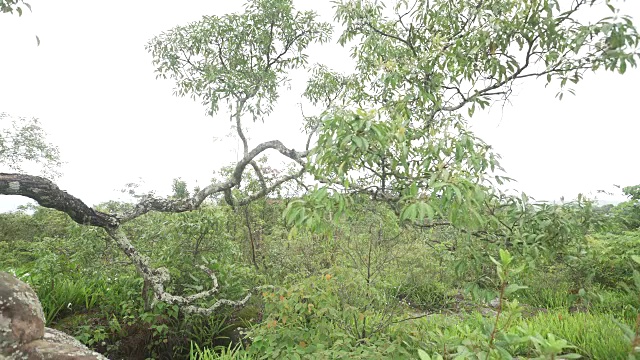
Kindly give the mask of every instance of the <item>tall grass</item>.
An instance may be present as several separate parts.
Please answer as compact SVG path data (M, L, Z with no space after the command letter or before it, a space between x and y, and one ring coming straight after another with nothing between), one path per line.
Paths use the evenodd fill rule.
M547 313L541 313L534 317L524 320L526 324L530 329L543 335L551 333L568 341L576 347L576 352L588 359L627 359L629 346L625 340L622 330L616 325L611 316L604 314L582 313L551 312Z
M54 322L59 316L66 312L71 312L84 311L93 309L96 305L104 296L104 290L105 286L103 283L89 280L81 280L63 279L55 283L57 284L53 288L46 286L37 289L38 295L44 311L47 324Z
M533 286L528 289L523 290L517 294L518 301L522 303L530 306L552 310L568 309L571 305L571 302L568 296L569 292L569 288L560 284L555 286Z
M248 354L237 347L234 348L230 346L228 347L221 347L213 349L207 348L200 349L197 344L192 342L190 351L189 360L234 360L253 359Z

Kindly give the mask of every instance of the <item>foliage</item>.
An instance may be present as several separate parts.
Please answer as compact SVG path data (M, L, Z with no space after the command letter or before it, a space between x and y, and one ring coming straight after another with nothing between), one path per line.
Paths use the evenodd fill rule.
M640 185L636 185L623 188L623 193L629 197L628 201L617 205L613 210L614 213L627 229L632 230L640 228L640 191L639 189Z
M294 151L275 139L250 148L242 120L266 120L293 70L307 69L307 47L328 42L333 28L311 11L296 11L291 0L251 0L242 13L211 17L161 33L147 44L158 77L175 80L175 94L200 100L212 116L227 108L243 148L242 160L220 171L208 186L190 191L185 181L175 177L170 198L132 192L136 204L109 202L93 208L54 203L72 217L38 207L0 216L0 258L3 270L12 270L33 285L42 300L48 323L70 331L89 346L119 358L316 358L320 359L453 358L475 359L612 357L635 352L639 334L626 323L640 305L628 301L640 276L629 267L629 259L638 259L637 187L624 188L630 200L605 212L580 195L575 201L552 204L499 190L510 179L503 174L498 155L469 129L467 121L477 110L508 99L515 83L533 77L560 84L559 99L590 70L624 71L637 63L639 36L629 16L620 15L610 2L510 1L397 0L394 4L366 0L336 1L334 18L342 27L338 44L351 47L355 72L342 75L320 64L312 68L303 96L321 112L301 119L308 137L305 151ZM55 168L60 164L57 149L46 143L37 121L20 119L0 136L0 163L20 172L24 159ZM240 298L256 287L261 290L257 300L227 303L250 305L243 309L216 310L209 316L185 312L185 302L205 310L221 299ZM287 171L276 170L258 156L274 149L292 163ZM581 22L583 11L600 5L614 14L592 23ZM632 347L601 339L613 331L611 315ZM581 335L580 323L599 328L600 333ZM0 10L10 12L22 2L2 1ZM239 327L249 327L246 339L233 332ZM97 221L95 229L71 221ZM566 314L572 306L589 314ZM547 313L525 318L535 311Z
M406 358L410 352L399 339L395 340L390 333L394 331L394 327L382 333L381 327L386 327L384 318L388 315L375 309L379 294L372 289L369 293L370 297L366 298L356 295L351 297L349 303L341 294L346 286L350 290L359 290L354 287L348 272L338 272L337 274L327 273L320 276L313 276L289 288L264 292L265 312L269 314L261 325L253 329L249 336L252 342L248 350L250 354L263 358L328 358L339 359L356 358L360 359L385 358ZM357 305L353 300L360 301Z
M57 170L61 165L59 150L56 146L46 141L46 135L37 118L12 117L5 113L0 113L0 166L12 171L23 172L31 167L24 168L25 164L38 165L42 167L41 171L48 176L54 176L58 175ZM1 1L0 6L0 11L3 11L3 7L5 3Z
M0 12L5 13L10 13L17 12L21 17L24 10L23 6L30 10L31 10L31 5L22 0L0 0Z
M327 41L331 31L330 25L316 21L317 15L313 12L297 12L290 0L257 0L246 3L244 13L219 16L206 16L190 25L177 27L151 40L147 46L154 59L154 64L159 77L170 77L176 81L175 93L180 96L188 96L201 99L211 114L217 112L221 101L228 101L230 106L239 105L238 111L242 111L244 107L257 118L269 113L278 98L278 88L286 79L286 70L302 67L308 60L304 51L310 43Z
M189 360L223 360L252 359L252 357L246 353L243 352L237 348L226 347L221 348L219 352L217 352L208 348L201 349L197 344L193 344L190 353Z
M609 316L602 314L577 313L569 314L565 312L551 312L539 314L535 317L525 320L525 326L529 331L544 334L552 333L559 337L568 341L576 347L575 351L587 358L592 359L618 359L625 358L628 351L628 347L623 338L622 333Z
M633 328L625 324L614 319L619 327L624 333L625 340L627 341L629 359L637 359L640 354L640 309L636 309L636 316L635 323ZM634 285L639 302L640 300L640 271L633 269L633 275ZM635 255L631 258L636 265L640 264L640 256Z
M595 234L590 239L590 246L580 255L580 259L574 259L576 263L581 264L581 268L575 270L579 271L592 273L594 282L608 288L619 288L622 282L629 286L632 284L631 258L639 253L640 247L640 237L638 232L632 232L628 231L620 234L613 234L609 233L601 234Z
M266 289L247 315L229 313L207 318L178 313L177 319L161 302L146 310L140 295L143 284L130 267L120 267L114 273L102 264L127 261L106 244L100 233L75 224L55 211L37 208L31 213L3 214L5 219L17 218L22 223L20 240L4 239L2 243L27 245L30 251L18 274L35 286L43 303L50 324L75 334L86 343L108 354L134 354L136 350L159 355L187 356L191 348L188 340L208 349L227 344L227 328L250 326L250 347L233 351L235 357L255 356L264 352L289 356L301 352L300 340L312 347L318 357L415 358L419 348L442 354L443 345L452 352L468 340L486 350L494 322L466 315L442 315L441 321L430 315L427 324L425 314L473 311L486 296L460 300L461 280L471 285L476 277L457 274L451 264L467 256L467 234L448 228L419 228L399 226L392 211L374 202L362 200L352 205L355 211L335 221L330 234L317 234L301 229L293 235L277 217L265 212L271 205L258 202L251 205L253 230L262 232L259 251L265 257L258 270L252 267L243 210L232 211L226 206L212 205L195 212L180 214L152 213L129 224L126 231L136 235L141 249L168 265L175 279L170 286L181 292L197 291L205 279L189 276L189 267L206 259L227 285L222 289L230 296L264 278L278 287L272 290ZM513 282L531 287L504 297L509 300L548 309L548 313L521 320L518 314L531 312L525 307L506 325L509 312L507 304L498 324L503 332L527 341L506 346L504 335L496 335L496 344L515 354L536 354L534 343L527 336L544 335L540 341L554 342L545 334L551 333L577 347L575 351L583 355L616 353L625 343L592 342L577 325L587 322L606 330L614 326L607 316L613 315L625 324L635 319L634 297L626 296L620 288L604 291L595 285L586 289L601 295L603 299L590 306L593 315L567 314L568 308L575 303L571 263L559 257L549 266L543 258L535 264L534 269L511 275ZM480 256L477 261L485 263L487 280L477 291L485 291L489 301L499 293L501 282L489 258ZM585 246L595 261L613 261L619 254L599 259L600 247L613 235L593 234ZM19 247L7 246L6 259L18 259ZM622 263L620 272L611 272L610 279L625 275ZM582 257L588 266L597 267L588 257ZM522 333L517 327L524 323L530 329ZM480 246L482 241L477 239L468 246ZM320 311L309 313L308 304ZM519 263L531 263L524 255ZM192 256L197 245L200 256ZM576 326L560 327L572 321ZM556 321L558 313L564 321Z
M500 286L494 319L483 319L479 322L480 328L473 329L468 326L464 329L464 337L458 337L452 334L436 330L435 335L439 335L442 339L442 352L431 355L422 349L418 354L421 359L443 359L449 355L462 359L511 359L515 355L528 352L527 358L552 359L561 354L563 358L580 358L578 354L566 352L573 347L565 340L557 338L550 333L546 336L542 336L538 333L529 331L530 329L513 326L519 321L522 310L517 301L507 302L506 297L526 287L510 282L511 277L523 271L525 266L515 267L514 259L508 251L500 250L499 260L491 258L496 267L498 277L500 281ZM457 349L451 355L447 349Z
M499 97L508 98L514 81L530 77L545 77L548 83L558 79L563 89L569 81L577 84L586 70L604 68L624 72L627 64L636 66L638 35L629 17L608 17L595 24L582 24L576 19L583 8L596 4L575 3L569 9L559 2L523 2L485 1L479 3L438 1L399 1L388 7L381 2L343 1L336 5L336 17L345 28L339 39L341 45L351 44L357 72L349 75L339 74L321 66L315 69L305 94L312 102L328 108L321 116L311 119L309 126L318 130L318 145L311 153L310 173L323 184L302 199L291 203L286 215L290 224L314 228L323 227L323 216L313 214L320 211L342 216L352 203L350 196L363 194L389 204L402 221L416 222L431 226L444 221L472 231L490 226L489 233L509 245L513 241L547 248L561 246L574 239L577 231L585 233L591 205L579 198L575 207L532 204L523 196L522 200L491 191L494 182L500 184L510 179L494 173L501 169L496 155L467 129L466 122L459 110L467 108L471 117L477 105L483 108ZM529 226L545 227L542 232Z

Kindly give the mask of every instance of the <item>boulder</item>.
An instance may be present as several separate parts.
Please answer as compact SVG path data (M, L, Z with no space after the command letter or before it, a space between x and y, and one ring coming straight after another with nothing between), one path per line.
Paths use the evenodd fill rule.
M100 354L92 351L71 336L53 329L45 328L45 320L41 305L36 294L30 286L8 273L0 272L0 359L15 360L47 359L52 360L106 360L107 358Z

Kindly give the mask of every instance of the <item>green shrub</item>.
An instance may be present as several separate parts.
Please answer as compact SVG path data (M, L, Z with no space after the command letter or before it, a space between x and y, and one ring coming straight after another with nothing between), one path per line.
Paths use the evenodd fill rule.
M397 289L397 293L396 297L405 302L412 307L426 311L433 312L453 307L454 300L446 286L442 283L433 280L425 275L424 277L411 279L404 281Z
M388 314L372 306L355 306L354 293L348 303L341 294L345 288L350 288L350 271L339 271L334 275L330 273L320 276L313 276L286 289L265 291L262 295L265 302L265 317L263 322L252 329L250 333L251 344L248 350L249 354L269 359L281 358L292 359L300 358L319 359L377 359L390 358L399 359L412 357L407 347L402 327L389 321ZM372 288L369 299L359 298L355 300L367 300L359 304L375 302L377 295Z
M595 234L589 238L589 245L588 252L578 259L580 266L575 270L579 272L578 276L586 274L584 273L592 274L594 283L598 284L606 288L615 289L620 288L621 282L631 286L632 281L631 270L631 255L640 255L640 232L636 231L628 231L620 234Z

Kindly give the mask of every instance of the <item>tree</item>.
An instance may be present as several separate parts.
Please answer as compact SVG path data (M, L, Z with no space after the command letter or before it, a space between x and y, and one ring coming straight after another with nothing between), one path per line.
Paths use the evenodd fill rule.
M267 150L275 150L299 165L304 165L308 151L298 151L288 148L279 140L265 142L250 149L242 128L241 117L248 114L256 118L268 113L277 97L278 86L283 82L287 70L299 68L305 64L305 49L311 42L323 42L329 39L330 25L316 21L316 13L295 11L290 1L254 1L247 4L245 13L228 15L223 17L204 17L202 21L183 27L178 27L155 38L149 44L159 76L172 76L176 81L178 95L190 94L201 98L211 111L217 111L219 102L224 100L229 104L233 120L237 126L237 132L244 145L244 155L227 178L210 184L189 197L158 198L150 194L140 197L138 202L131 210L120 213L104 213L92 208L73 196L61 190L53 183L45 178L21 174L0 174L0 193L28 196L41 205L63 211L79 223L103 228L120 248L131 260L159 300L183 306L186 311L210 313L223 305L241 305L247 302L250 295L239 301L219 300L209 308L194 307L194 301L213 296L218 290L217 277L208 268L200 266L212 279L214 288L188 296L179 296L165 292L164 285L169 279L168 272L165 268L154 269L149 264L149 259L132 245L120 226L151 211L180 212L195 210L208 198L221 193L230 206L242 206L269 193L284 183L302 175L303 169L270 181L265 178L254 159ZM247 167L252 167L261 182L261 189L241 199L233 198L232 189L239 186ZM182 54L192 55L181 59Z
M306 93L311 101L326 105L330 110L324 113L319 132L318 145L312 153L311 173L339 191L363 192L393 204L402 218L415 220L445 218L478 222L475 210L485 202L483 188L490 173L499 168L498 158L489 147L468 131L461 111L466 109L469 116L496 100L507 100L514 83L527 78L543 78L548 83L558 80L561 90L574 91L566 85L582 80L585 71L603 68L624 73L628 64L635 67L638 54L638 34L628 16L623 16L607 1L613 15L592 24L579 22L584 8L600 6L593 1L459 1L410 1L402 0L389 7L383 1L340 1L336 8L336 17L345 28L338 41L343 45L350 43L358 72L348 75L338 74L318 65ZM292 219L298 223L304 222L304 217L292 212ZM495 181L500 183L506 179L496 177Z
M639 201L640 199L640 185L635 185L633 186L628 186L623 188L623 193L632 200L635 201Z
M5 113L0 113L0 166L6 167L9 170L23 172L25 163L35 165L40 165L42 173L48 176L56 176L58 170L61 165L59 150L56 146L46 141L46 133L36 118L12 117Z
M623 228L630 230L635 230L640 228L640 185L636 185L632 186L623 187L623 193L630 199L617 205L613 208L613 212L618 220L623 226Z
M209 313L224 305L242 305L248 300L219 300L209 308L197 307L194 301L215 295L219 287L214 273L202 265L213 281L213 289L185 297L165 292L168 270L151 268L148 259L135 249L120 226L151 211L182 212L197 209L206 199L221 193L229 206L243 206L306 174L313 176L312 189L302 199L290 203L287 213L290 224L319 227L327 224L326 212L338 214L347 211L354 197L364 195L388 204L402 220L428 226L451 223L473 229L483 223L494 182L506 180L493 172L499 168L498 155L466 128L464 109L470 117L476 109L508 98L514 82L534 77L559 82L562 89L581 80L585 71L603 68L623 73L628 65L635 66L639 36L629 17L619 15L611 4L607 3L614 15L591 25L579 21L583 9L599 5L592 1L542 1L494 0L456 1L398 0L388 7L389 2L357 0L336 2L336 19L345 27L338 41L342 45L352 44L352 55L356 62L355 73L341 75L321 65L314 66L304 96L312 103L324 109L316 116L302 117L308 137L306 150L295 151L276 139L251 147L242 125L247 118L255 122L268 116L278 98L278 89L286 83L288 71L307 67L306 48L312 43L329 42L332 25L317 20L317 13L296 11L291 0L252 0L247 3L244 13L204 17L199 21L169 30L152 39L148 45L158 76L176 81L175 94L199 99L210 114L218 113L225 104L243 147L243 158L236 163L226 179L213 182L193 194L162 198L145 194L130 210L119 213L104 213L90 207L44 178L18 174L0 174L0 193L28 196L44 206L64 211L76 222L103 228L137 268L159 300L183 306L186 311ZM298 169L274 179L264 177L264 170L254 159L272 149L289 159ZM261 185L240 199L234 191L251 171Z

